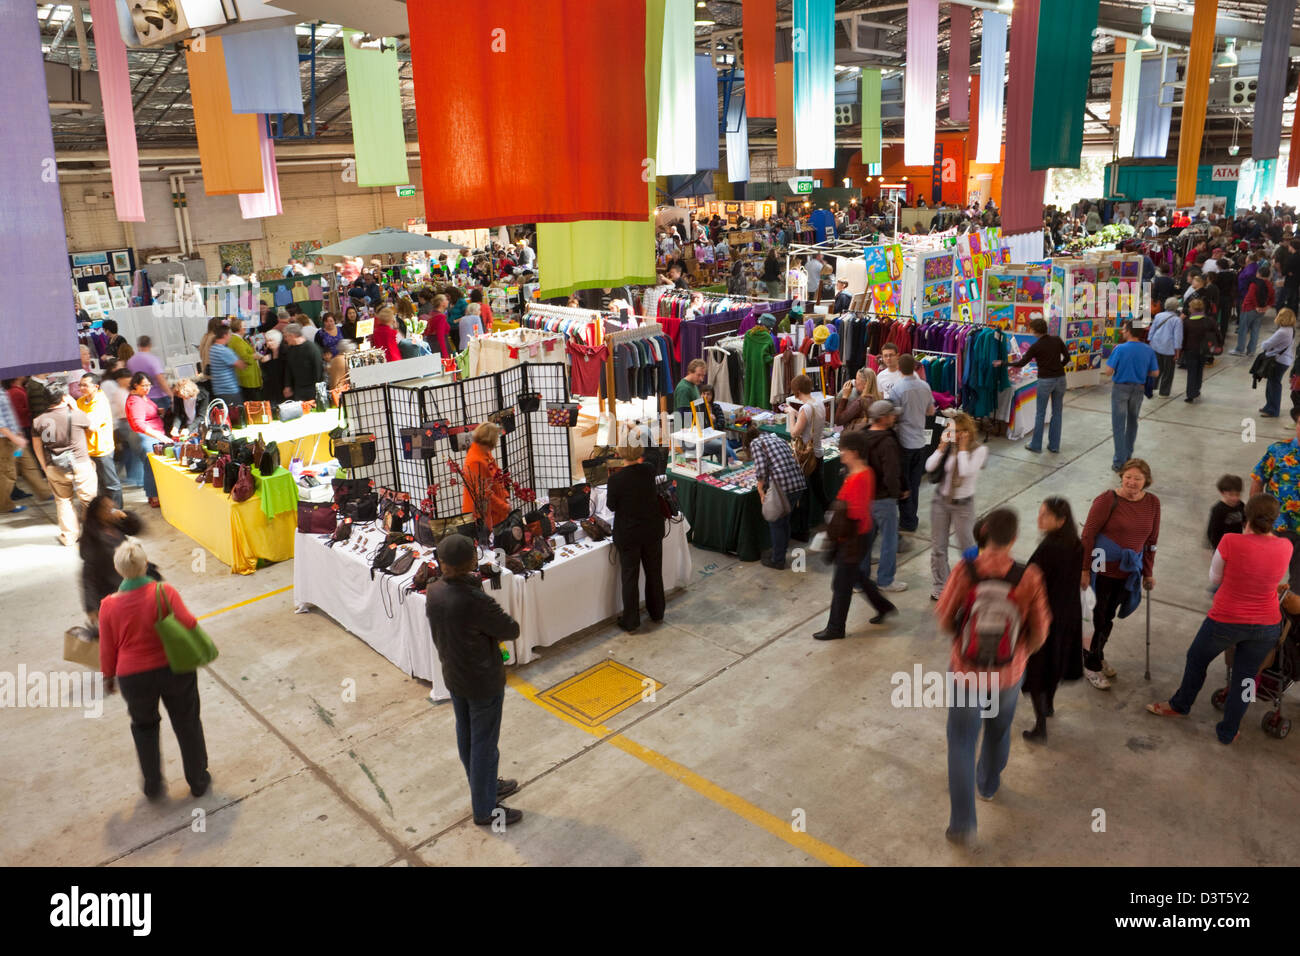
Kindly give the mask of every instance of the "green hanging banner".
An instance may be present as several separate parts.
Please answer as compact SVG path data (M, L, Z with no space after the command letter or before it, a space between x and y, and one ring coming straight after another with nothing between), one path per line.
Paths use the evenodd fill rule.
M1030 170L1080 167L1086 100L1089 87L1092 58L1092 34L1098 23L1099 0L1041 0L1037 44L1034 94L1030 135Z
M356 164L356 184L361 187L407 185L410 181L407 166L397 54L391 40L382 53L373 49L354 49L346 36L358 31L345 30L343 44Z
M863 165L882 163L881 83L881 69L863 68L861 76L862 85L861 98L862 109L861 122L862 152L861 161Z

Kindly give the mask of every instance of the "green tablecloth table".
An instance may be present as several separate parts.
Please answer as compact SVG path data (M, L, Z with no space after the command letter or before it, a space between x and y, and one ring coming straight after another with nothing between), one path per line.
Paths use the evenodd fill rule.
M256 492L260 500L262 510L268 521L287 511L296 511L299 498L295 481L288 469L280 467L270 477L263 477L254 466L252 470Z

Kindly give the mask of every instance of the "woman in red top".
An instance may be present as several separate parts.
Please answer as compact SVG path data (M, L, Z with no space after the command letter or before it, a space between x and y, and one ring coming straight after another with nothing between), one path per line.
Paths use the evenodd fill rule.
M374 329L371 338L372 347L384 349L388 361L396 362L401 360L402 356L398 344L398 336L394 311L390 308L385 308L376 313Z
M1205 681L1208 665L1226 650L1235 649L1231 678L1224 704L1224 717L1215 728L1219 741L1231 745L1253 694L1249 693L1266 658L1276 645L1281 632L1281 614L1278 601L1278 583L1286 580L1293 548L1290 541L1272 533L1279 511L1278 501L1270 495L1257 494L1246 505L1244 533L1224 535L1211 562L1210 583L1217 588L1212 606L1187 652L1184 673L1180 687L1169 701L1149 704L1147 710L1161 716L1186 716Z
M836 499L845 503L848 517L853 524L850 536L838 542L832 584L833 595L827 626L813 635L816 640L844 639L847 618L855 583L860 585L877 613L869 619L871 624L881 624L889 615L897 613L897 607L884 596L869 575L869 570L861 570L862 555L870 553L871 507L874 496L874 474L867 462L868 439L864 431L845 432L840 439L840 459L847 470L847 476Z
M483 329L485 333L492 331L492 313L482 288L476 288L471 291L469 298L471 303L478 303L480 306L479 314L483 325Z
M442 358L450 358L453 354L449 342L450 323L445 312L448 302L447 295L439 294L434 297L433 304L433 310L427 317L427 323L425 331L425 338L431 350L439 353Z
M473 512L489 531L506 518L511 510L505 484L497 479L500 470L495 460L494 452L499 442L501 430L498 425L491 423L482 423L474 430L471 444L462 467L463 488L462 497L462 511L468 513Z
M119 686L131 717L131 726L147 797L154 800L163 794L158 705L161 698L179 742L185 776L195 798L204 795L210 784L196 673L173 674L154 623L171 612L189 629L197 623L171 584L160 584L147 576L148 562L143 546L135 538L128 538L114 552L114 567L123 580L117 592L104 598L99 608L100 662L107 693ZM164 602L159 612L159 591Z
M129 393L125 403L126 418L132 431L142 436L141 442L145 460L143 471L144 487L149 505L155 508L159 507L157 487L148 455L153 443L170 443L157 405L147 397L153 382L145 372L136 372L130 380Z

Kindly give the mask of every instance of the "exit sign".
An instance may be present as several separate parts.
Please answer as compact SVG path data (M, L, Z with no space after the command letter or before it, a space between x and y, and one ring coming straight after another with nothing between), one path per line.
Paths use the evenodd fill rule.
M402 186L397 186L396 189L397 197L404 198L414 197L416 194L416 187L412 185L406 185Z
M800 194L810 194L813 190L813 180L810 178L805 178L799 180L796 184L796 192Z

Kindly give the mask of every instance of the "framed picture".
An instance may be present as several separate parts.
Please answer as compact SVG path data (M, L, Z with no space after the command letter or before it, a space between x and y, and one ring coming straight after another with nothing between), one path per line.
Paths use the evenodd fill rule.
M114 286L109 288L110 301L113 308L126 308L130 305L125 292L121 286Z
M75 267L72 271L73 277L77 279L83 278L84 274L84 269L81 267Z
M130 272L130 254L126 251L118 251L112 253L112 272Z

